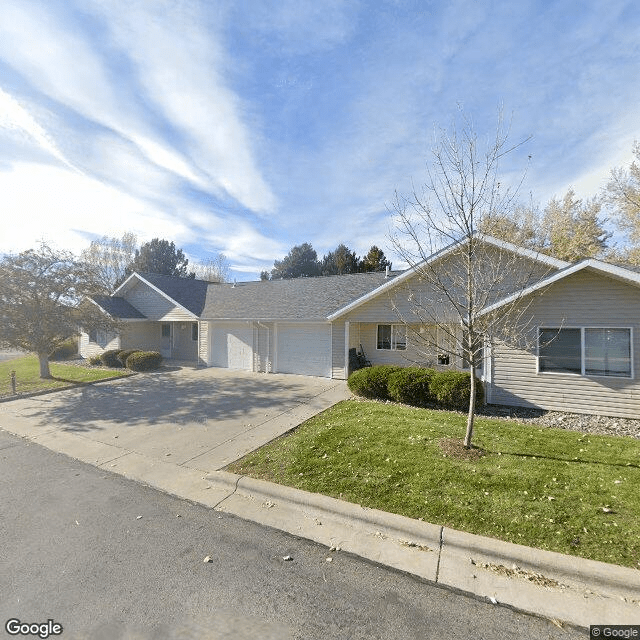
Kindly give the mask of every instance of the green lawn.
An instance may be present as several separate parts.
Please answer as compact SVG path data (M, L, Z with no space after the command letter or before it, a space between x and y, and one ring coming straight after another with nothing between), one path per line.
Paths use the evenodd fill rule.
M228 467L229 471L340 498L358 504L512 542L636 568L640 568L640 441L633 438L589 435L556 429L534 427L498 419L477 419L474 443L486 453L473 461L443 454L441 442L464 435L466 415L363 401L342 402L309 421L289 435L275 441Z
M50 362L50 369L53 379L43 380L39 378L39 365L37 356L30 355L0 362L0 398L12 395L10 373L16 371L17 393L28 393L52 389L70 387L77 383L83 383L126 375L132 373L126 370L91 368L56 362Z

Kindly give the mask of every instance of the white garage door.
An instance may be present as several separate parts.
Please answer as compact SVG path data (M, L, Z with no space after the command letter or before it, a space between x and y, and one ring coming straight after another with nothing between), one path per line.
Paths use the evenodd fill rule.
M331 377L331 326L326 324L290 324L285 325L278 325L277 340L277 372L290 373L327 377Z
M223 324L218 323L210 325L211 355L211 365L233 369L253 370L253 329L251 325L244 324L240 325L231 323Z

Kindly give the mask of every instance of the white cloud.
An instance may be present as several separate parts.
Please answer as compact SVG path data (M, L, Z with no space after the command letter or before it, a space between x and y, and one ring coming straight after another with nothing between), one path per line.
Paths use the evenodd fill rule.
M25 135L34 142L42 149L67 166L72 166L48 133L16 99L0 87L0 129L7 131Z
M194 2L187 11L183 5L165 4L162 11L144 2L120 2L100 3L98 7L117 47L126 52L136 67L138 80L145 90L148 97L174 127L186 136L185 144L192 160L214 185L220 187L245 206L255 211L268 211L276 206L275 197L261 175L254 158L252 135L243 120L243 107L239 99L226 85L221 72L225 57L217 45L215 28Z
M120 237L124 231L132 231L142 239L150 239L154 236L165 237L185 237L189 235L188 230L145 203L89 177L61 167L23 163L15 163L10 171L0 172L0 191L3 195L3 209L5 213L0 224L0 252L13 252L31 248L41 239L63 248L78 251L88 243L87 236L92 234L97 236L108 235Z

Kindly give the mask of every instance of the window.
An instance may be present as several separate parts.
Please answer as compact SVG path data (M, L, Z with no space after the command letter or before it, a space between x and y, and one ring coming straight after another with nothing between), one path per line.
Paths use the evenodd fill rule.
M193 341L197 341L198 339L198 324L199 323L195 322L191 324L191 337Z
M88 333L89 342L97 343L97 329L90 329Z
M377 349L382 350L406 350L406 326L399 324L386 324L377 326Z
M545 372L574 373L581 374L582 370L581 359L581 329L540 329L539 336L539 372Z
M585 329L585 375L591 375L631 377L630 329L621 329L599 328L597 329Z
M170 338L171 336L171 325L168 323L163 323L161 326L161 334L163 338Z
M631 340L631 330L627 328L569 328L565 329L551 328L539 329L539 372L570 373L587 376L603 376L632 377Z

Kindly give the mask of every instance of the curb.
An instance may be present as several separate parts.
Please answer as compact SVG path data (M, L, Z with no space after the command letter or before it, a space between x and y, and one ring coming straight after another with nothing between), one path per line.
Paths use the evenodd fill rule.
M436 584L526 612L585 629L594 624L637 624L640 620L640 571L624 567L519 545L447 528L401 516L363 507L333 498L222 471L218 471L205 477L220 490L229 493L213 508L326 545L411 574Z

